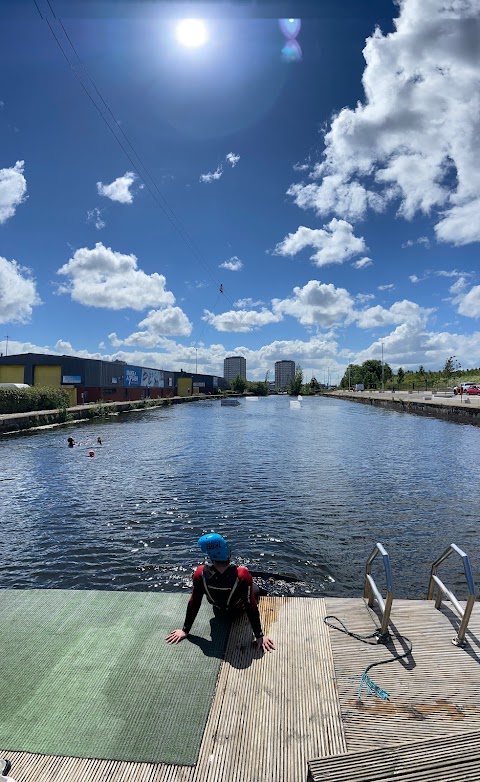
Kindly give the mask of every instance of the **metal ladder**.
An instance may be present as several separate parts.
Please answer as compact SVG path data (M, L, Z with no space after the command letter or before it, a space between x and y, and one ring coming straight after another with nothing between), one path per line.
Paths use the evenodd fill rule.
M441 556L436 559L432 565L427 598L429 600L433 600L435 589L438 590L435 602L435 608L440 609L444 596L448 599L459 616L461 621L456 637L452 641L453 644L460 647L464 647L466 643L465 636L469 621L475 601L475 585L469 560L467 554L457 546L452 543L444 552ZM457 553L462 559L463 566L469 593L465 608L462 607L453 593L447 588L443 582L437 575L438 567L453 553Z
M369 607L373 607L375 598L381 611L382 618L381 625L379 632L379 638L384 640L388 635L388 627L390 619L390 614L393 601L393 587L390 560L389 555L381 543L376 543L374 548L367 561L364 585L364 597ZM384 566L387 590L386 596L384 599L379 590L371 573L373 563L378 554L382 557Z
M461 622L457 634L452 643L460 648L466 645L465 636L475 601L475 585L469 560L468 555L455 544L451 544L432 564L427 599L432 601L436 589L435 609L440 609L444 598L448 599L460 618ZM379 638L384 639L388 636L388 628L393 600L393 586L390 561L389 555L381 543L376 544L367 561L365 574L364 589L364 597L369 607L373 607L375 599L381 612L381 626L379 630ZM437 575L438 568L454 552L461 557L468 588L468 596L465 608L462 607L454 594ZM378 555L382 556L385 574L387 591L385 599L381 594L372 575L372 564Z

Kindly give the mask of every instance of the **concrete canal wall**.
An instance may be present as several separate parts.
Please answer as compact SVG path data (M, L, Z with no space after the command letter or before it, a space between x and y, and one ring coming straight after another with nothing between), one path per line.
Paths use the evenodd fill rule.
M421 392L417 393L405 392L371 392L335 391L325 395L332 397L401 412L438 418L464 424L480 426L480 399L476 397L463 397L447 395L436 395L432 392Z
M203 395L195 395L187 397L174 397L142 400L136 401L87 404L60 410L47 410L24 413L4 414L0 415L0 435L59 425L105 417L135 410L147 410L169 405L190 402L217 399L221 398L221 395L211 395L207 397Z

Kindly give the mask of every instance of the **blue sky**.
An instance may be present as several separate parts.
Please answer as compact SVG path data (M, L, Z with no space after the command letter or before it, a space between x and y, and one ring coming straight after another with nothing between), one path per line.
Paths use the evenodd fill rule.
M297 60L281 53L297 23L282 31L272 3L265 0L265 18L238 10L204 13L200 2L195 5L207 41L198 47L186 46L177 37L185 3L117 5L34 0L2 4L0 63L0 345L10 353L37 351L109 358L158 367L221 373L225 355L244 354L249 378L263 378L278 359L294 359L308 376L339 378L348 364L382 356L394 367L439 369L452 354L466 367L480 366L478 243L480 239L480 0L359 0L355 3L310 5L295 39Z

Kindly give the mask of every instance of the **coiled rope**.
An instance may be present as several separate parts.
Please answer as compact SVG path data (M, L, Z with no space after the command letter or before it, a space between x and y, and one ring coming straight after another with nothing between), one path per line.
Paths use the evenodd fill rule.
M364 687L366 688L367 692L383 700L389 700L390 694L374 682L367 673L374 667L391 663L411 655L413 647L412 642L405 636L396 636L406 642L408 647L407 651L401 654L397 653L390 658L377 662L371 664L366 667L361 676L358 692L358 698L361 699L361 694ZM386 644L391 637L390 633L381 634L379 628L369 635L360 635L349 630L346 626L339 618L334 615L328 615L323 619L326 625L362 642L371 645ZM334 624L329 620L333 620L338 624Z

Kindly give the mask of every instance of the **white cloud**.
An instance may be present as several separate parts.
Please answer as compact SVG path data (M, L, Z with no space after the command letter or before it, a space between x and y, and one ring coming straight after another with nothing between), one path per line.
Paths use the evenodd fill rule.
M87 222L93 222L96 228L99 230L103 229L107 225L103 219L101 210L95 207L95 208L91 210L87 210Z
M240 271L243 267L243 261L236 256L234 256L227 261L225 261L219 265L219 267L233 272Z
M218 181L223 175L224 171L222 162L220 163L215 170L215 171L200 175L199 181L203 183L211 183L214 181ZM228 152L225 157L225 161L233 168L237 165L240 159L240 155L233 152Z
M365 309L356 316L357 326L362 329L372 329L392 324L406 324L424 327L430 314L434 312L434 309L423 308L414 302L408 300L404 300L393 303L389 309L384 308L379 305Z
M395 284L391 283L393 284L388 284L380 285L378 286L378 290L383 291L392 290L395 288Z
M332 284L323 284L316 280L310 280L303 288L295 287L293 291L295 296L281 300L276 298L271 302L274 313L281 315L289 315L298 319L301 324L305 326L317 325L326 328L339 324L351 322L354 302L348 291L342 288L337 288Z
M479 219L480 209L480 194L479 197L461 205L453 206L450 210L445 212L446 216L435 226L435 231L437 238L441 241L453 243L454 245L459 246L475 242L480 241L480 223ZM475 164L480 165L480 153ZM478 132L480 132L480 118L478 121ZM454 195L450 200L454 201ZM480 192L480 181L478 187Z
M192 329L192 325L183 311L179 306L165 308L161 310L151 310L148 314L138 325L159 336L190 336Z
M416 275L410 275L409 278L410 282L414 283L414 284L419 282L420 281L421 281L419 277Z
M240 155L230 152L231 153L227 153L226 158L225 157L226 162L230 163L232 167L235 167L237 163L238 163L240 159Z
M435 270L433 273L437 276L445 277L450 278L450 277L454 278L455 277L459 278L463 277L466 278L474 274L461 271L454 270L448 271L450 270Z
M130 189L138 177L135 173L127 171L123 176L119 177L109 184L104 185L102 182L97 182L97 190L99 195L104 196L113 201L126 204L129 204L133 202L133 194Z
M473 287L466 293L464 293L465 286L465 282L463 278L460 278L450 289L451 293L455 294L454 302L458 304L458 313L466 317L475 318L480 318L480 286L478 285Z
M366 268L372 265L373 265L373 263L372 259L368 257L364 257L356 261L351 265L358 270Z
M394 368L401 366L405 369L418 369L419 365L423 365L426 369L439 370L444 364L447 356L455 355L463 367L471 367L478 363L477 358L480 352L480 331L467 335L445 332L429 332L421 322L413 322L399 325L389 334L385 335L357 354L354 359L354 363L360 363L371 358L381 360L381 342L384 342L384 360Z
M202 318L219 331L238 332L250 332L269 324L278 322L282 320L281 314L275 314L263 307L260 311L252 310L233 310L216 315L206 309Z
M29 270L19 265L15 260L9 261L5 258L0 256L0 323L27 323L31 317L33 307L42 303L36 291L36 283L30 276Z
M220 164L214 172L208 172L210 173L200 175L200 182L206 183L210 183L214 181L219 180L223 174L223 166Z
M26 200L27 183L24 174L24 161L17 161L14 167L0 169L0 224L5 222L14 215L17 207Z
M192 331L192 325L183 310L177 306L164 308L163 310L151 310L146 318L137 325L145 330L135 332L124 339L119 339L115 332L108 335L111 342L114 346L118 347L122 345L127 346L135 346L147 348L153 348L158 346L164 344L164 338L171 336L189 336Z
M69 278L69 285L60 286L60 293L69 293L73 300L86 306L101 307L116 310L127 308L142 310L148 307L156 307L172 305L176 302L173 294L165 289L166 280L163 275L156 273L149 275L137 268L137 258L134 254L127 255L113 250L98 242L93 249L83 248L76 250L72 258L58 270L57 274L63 275Z
M311 229L301 225L295 233L288 234L283 241L278 244L273 253L284 256L293 256L307 247L314 247L316 252L310 257L314 264L320 267L330 264L341 263L355 255L365 251L366 247L363 237L355 237L352 225L345 221L334 218L322 229Z
M410 220L418 212L428 214L434 211L441 218L435 227L437 239L459 245L480 240L480 222L478 218L480 203L480 122L478 70L478 42L480 38L480 6L478 0L402 0L394 32L385 35L378 29L368 38L363 52L366 64L362 80L365 96L355 109L344 108L334 118L326 134L323 159L312 171L311 182L292 185L289 190L299 206L314 208L319 215L334 213L345 219L363 218L368 208L380 211L392 202L397 202L399 214Z
M422 236L415 240L408 240L402 244L402 248L408 248L417 245L423 246L428 249L430 246L430 241L427 236Z
M265 304L262 300L253 300L252 298L248 297L249 298L239 299L235 301L233 307L243 309L257 307L261 306Z
M463 276L461 276L453 283L449 289L449 292L456 296L463 295L468 285L467 279ZM455 298L453 301L456 302Z
M356 300L361 304L367 303L369 301L375 299L375 294L366 294L360 293L355 296Z
M0 101L0 108L3 108L5 106L5 102L4 101Z

